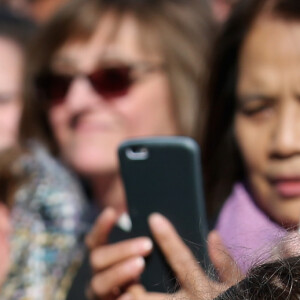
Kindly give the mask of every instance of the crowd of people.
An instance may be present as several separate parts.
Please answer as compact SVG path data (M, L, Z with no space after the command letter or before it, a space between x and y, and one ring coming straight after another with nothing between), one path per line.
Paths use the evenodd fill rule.
M193 299L298 299L300 295L300 241L298 235L300 216L300 110L298 77L300 62L300 0L84 0L51 0L19 1L0 1L0 298L14 300L24 299L74 300L79 299L134 300ZM124 231L124 220L128 219L128 207L117 155L119 145L127 139L147 136L189 136L199 144L202 151L203 176L207 211L210 229L206 242L211 264L206 270L198 263L170 221L158 212L151 214L148 221L153 240L147 236L111 243L109 237L115 226ZM147 291L139 281L155 242L173 271L180 288L167 294Z

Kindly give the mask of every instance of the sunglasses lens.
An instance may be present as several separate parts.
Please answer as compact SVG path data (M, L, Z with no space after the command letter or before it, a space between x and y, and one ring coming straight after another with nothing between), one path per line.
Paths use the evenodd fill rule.
M105 97L113 97L125 95L128 91L133 81L130 75L131 68L127 66L123 66L119 67L115 67L105 68L100 70L89 76L89 78L96 91L100 94Z
M126 94L130 87L133 82L131 75L131 68L128 66L121 66L117 67L102 68L96 71L92 74L87 76L96 91L101 95L107 98L118 97ZM37 78L36 84L42 98L46 99L47 101L51 101L51 103L63 101L67 93L73 78L72 76L61 75L48 72L44 74Z
M62 101L65 97L69 88L70 84L72 80L72 77L64 76L56 74L52 74L48 73L43 75L38 78L37 83L38 89L40 92L42 97L46 99L47 100L51 100L51 102L55 102Z

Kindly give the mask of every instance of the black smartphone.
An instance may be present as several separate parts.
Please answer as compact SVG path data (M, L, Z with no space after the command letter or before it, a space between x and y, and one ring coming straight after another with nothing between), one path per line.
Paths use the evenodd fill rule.
M202 184L200 152L198 145L193 139L186 137L154 137L128 140L119 147L119 156L121 171L127 197L129 213L132 222L131 237L144 236L151 236L147 221L149 215L154 212L159 212L168 218L173 224L187 245L192 251L199 262L204 266L208 264L206 241L207 231L206 212ZM148 291L165 292L174 292L178 286L174 275L157 246L156 245L150 256L146 258L146 268L141 277L141 281Z

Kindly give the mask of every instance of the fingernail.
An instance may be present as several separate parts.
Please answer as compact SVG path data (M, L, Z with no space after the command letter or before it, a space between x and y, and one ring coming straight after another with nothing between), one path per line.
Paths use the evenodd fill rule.
M102 214L102 216L105 215L105 217L114 217L116 213L114 209L112 207L109 207L105 208Z
M145 261L143 257L137 257L134 261L135 266L139 268L143 267L145 265Z
M141 250L145 251L149 251L153 248L153 244L151 240L149 239L145 239L141 241L140 246Z
M150 215L149 220L150 224L153 226L155 226L155 229L161 231L159 230L163 230L165 227L165 220L163 216L161 214L157 213L154 213Z
M143 257L138 257L133 259L132 259L128 266L128 269L132 270L132 268L137 269L142 269L145 265L145 261Z

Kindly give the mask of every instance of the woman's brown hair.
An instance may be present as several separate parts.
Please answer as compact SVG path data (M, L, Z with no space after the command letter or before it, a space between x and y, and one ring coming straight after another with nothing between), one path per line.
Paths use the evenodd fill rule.
M23 171L20 164L18 163L18 159L22 152L19 148L15 147L15 148L0 151L0 202L4 203L9 207L13 206L14 201L14 197L15 193L19 186L25 182L27 177Z
M48 25L43 29L29 53L25 86L25 105L23 118L21 124L21 131L23 140L29 137L35 136L47 142L57 152L57 148L47 116L47 106L37 94L34 83L37 77L50 63L54 54L66 43L72 39L87 40L94 32L103 15L111 12L116 18L116 31L123 17L130 15L136 20L140 33L140 42L145 51L157 50L161 53L164 58L174 100L175 109L182 134L191 136L199 141L203 118L201 113L202 89L198 86L205 81L207 55L213 30L209 8L205 0L77 0L69 2L65 7L61 9ZM44 126L38 127L30 120L35 119L34 114Z

